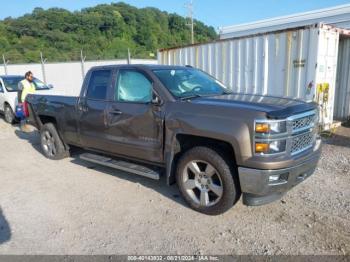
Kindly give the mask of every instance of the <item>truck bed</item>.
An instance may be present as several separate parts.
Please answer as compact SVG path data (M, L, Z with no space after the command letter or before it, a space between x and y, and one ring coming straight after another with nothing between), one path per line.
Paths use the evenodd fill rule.
M61 135L64 137L65 141L75 144L79 144L77 133L77 129L78 121L76 108L78 97L67 96L45 95L28 95L26 99L32 112L29 120L35 124L37 123L34 117L41 117L42 122L51 117L54 118L58 129Z

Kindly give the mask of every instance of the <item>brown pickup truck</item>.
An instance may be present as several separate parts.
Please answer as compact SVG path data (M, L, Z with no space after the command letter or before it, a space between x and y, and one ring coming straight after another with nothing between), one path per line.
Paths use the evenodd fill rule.
M81 159L158 180L164 174L169 185L176 182L182 195L188 204L197 211L212 215L221 214L233 206L243 193L243 203L247 205L262 205L278 199L287 191L310 176L314 171L320 156L321 145L318 133L318 110L316 104L290 99L267 96L235 94L214 78L199 70L189 67L149 65L115 65L92 68L86 76L79 97L72 97L41 95L29 95L27 99L30 115L29 121L40 130L42 150L46 157L57 160L69 156L69 151L72 146L83 148L86 152L80 155Z

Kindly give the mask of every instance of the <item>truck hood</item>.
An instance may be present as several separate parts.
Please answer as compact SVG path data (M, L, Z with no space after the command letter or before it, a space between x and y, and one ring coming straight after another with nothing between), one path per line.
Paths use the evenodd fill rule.
M305 102L300 100L284 98L269 96L253 95L247 94L237 94L232 94L223 95L207 97L202 97L191 100L195 103L213 105L228 107L238 107L261 112L265 112L268 118L275 119L280 119L289 117L289 116L297 114L316 109L318 104L311 102Z

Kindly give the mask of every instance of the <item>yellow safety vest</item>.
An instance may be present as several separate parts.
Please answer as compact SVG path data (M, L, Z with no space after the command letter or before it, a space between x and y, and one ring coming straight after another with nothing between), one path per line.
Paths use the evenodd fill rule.
M27 95L30 94L34 94L36 90L35 87L34 83L31 83L27 80L25 79L20 82L22 86L22 88L21 101L24 102Z

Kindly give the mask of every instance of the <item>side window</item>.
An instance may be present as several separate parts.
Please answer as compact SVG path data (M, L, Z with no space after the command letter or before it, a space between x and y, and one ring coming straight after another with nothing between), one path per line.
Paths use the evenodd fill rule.
M131 70L120 70L118 76L117 85L115 91L115 101L135 102L146 103L151 101L152 93L152 84L150 80L143 74L137 71Z
M111 79L112 75L112 71L110 70L96 70L98 71L93 71L90 78L87 92L86 96L87 98L92 99L105 100L107 97L107 93L108 89Z
M2 82L0 82L0 92L3 93L4 92L4 88L3 87Z

